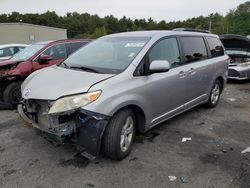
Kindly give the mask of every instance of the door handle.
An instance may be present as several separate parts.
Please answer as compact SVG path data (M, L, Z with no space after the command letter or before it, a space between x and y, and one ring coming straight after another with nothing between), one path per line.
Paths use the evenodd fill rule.
M187 75L186 74L184 71L180 71L178 75L179 75L179 78L183 78Z
M195 74L195 70L196 69L192 68L188 71L188 75L194 75Z

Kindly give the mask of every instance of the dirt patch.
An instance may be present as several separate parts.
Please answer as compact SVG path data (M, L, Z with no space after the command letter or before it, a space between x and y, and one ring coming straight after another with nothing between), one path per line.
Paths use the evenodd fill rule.
M18 172L17 171L16 169L12 169L7 171L2 175L5 177L9 176Z
M2 131L6 129L10 129L14 127L15 126L17 126L17 124L20 124L20 120L18 119L12 119L14 120L10 120L3 123L0 123L0 131Z
M6 149L0 146L0 153L3 153L5 150Z
M243 108L247 108L249 107L245 104L237 104L233 105L233 108L242 109Z
M77 168L83 168L87 167L90 162L90 160L84 157L79 153L75 155L74 156L74 157L70 159L65 160L61 160L59 163L59 165L64 167L73 166Z
M249 143L250 127L250 123L246 121L238 120L239 121L233 120L235 121L222 121L221 126L214 129L214 131L217 135L222 136L228 138L232 138L236 140L240 140L246 143Z
M246 88L241 88L238 90L246 92L250 92L250 88L248 87L244 87Z
M89 184L85 184L84 188L94 188L96 186L94 184L88 183Z
M249 158L246 158L246 157L241 160L240 168L239 166L238 170L238 174L233 178L232 182L229 187L230 188L249 188L250 186L250 162Z
M235 152L231 151L233 152L223 153L206 153L200 156L199 158L200 160L203 164L208 166L207 168L211 170L213 168L219 168L226 173L228 173L232 178L230 185L229 183L229 188L249 188L250 186L250 162L249 158L242 156L239 152Z
M32 166L39 162L39 159L35 159L31 160L31 162L27 165Z
M10 138L15 139L19 139L22 143L31 141L37 139L38 135L37 134L33 134L35 133L29 129L25 129L27 130L20 132L22 131L18 131L14 134L15 135Z
M154 142L154 139L161 134L157 132L147 132L147 133L139 135L136 136L135 141L135 142L140 143L144 143L146 141L150 142Z

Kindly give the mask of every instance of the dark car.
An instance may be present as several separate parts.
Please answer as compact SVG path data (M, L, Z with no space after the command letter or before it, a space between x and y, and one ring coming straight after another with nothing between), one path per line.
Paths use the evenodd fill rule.
M221 35L220 38L226 50L228 55L229 55L231 60L229 66L228 78L230 79L239 80L245 80L250 79L250 39L244 36L236 35Z
M89 40L58 40L56 41L46 41L34 43L18 53L8 60L0 62L0 98L3 102L5 104L13 107L18 103L21 98L20 86L25 79L33 72L43 68L63 62L68 56L81 47L91 41Z

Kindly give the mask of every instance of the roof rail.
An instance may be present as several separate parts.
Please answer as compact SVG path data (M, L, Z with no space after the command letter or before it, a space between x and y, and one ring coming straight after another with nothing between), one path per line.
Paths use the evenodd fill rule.
M208 30L197 29L189 28L176 28L172 30L175 31L184 31L195 32L208 33L212 33Z

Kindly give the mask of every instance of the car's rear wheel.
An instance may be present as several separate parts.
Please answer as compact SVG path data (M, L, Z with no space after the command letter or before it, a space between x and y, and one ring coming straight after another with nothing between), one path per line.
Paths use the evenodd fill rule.
M102 147L104 155L112 159L116 160L120 160L126 157L131 151L132 146L135 135L135 117L133 111L129 109L124 109L115 114L111 119L106 129L104 134L103 145Z
M13 82L8 85L5 89L3 95L3 100L4 102L9 104L13 106L14 107L18 104L21 99L21 86L22 82L20 81L16 81L18 82Z
M214 84L213 85L212 89L210 93L209 99L207 103L207 106L211 108L215 107L218 104L222 90L222 88L221 84L219 80L216 80Z

